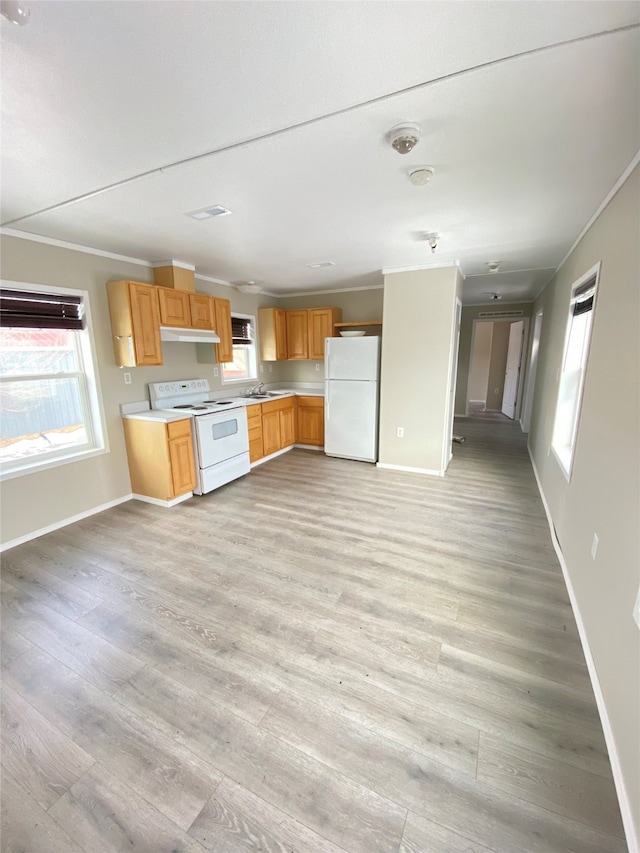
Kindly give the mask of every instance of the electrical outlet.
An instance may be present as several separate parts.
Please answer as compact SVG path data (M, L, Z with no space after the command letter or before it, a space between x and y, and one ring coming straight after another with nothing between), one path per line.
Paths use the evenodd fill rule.
M320 363L316 363L315 368L316 372L319 372L320 370Z
M214 378L219 376L219 370L218 366L214 366L213 371Z
M500 393L500 388L498 387L497 386L494 390L494 392L496 395Z
M130 385L132 382L132 377L130 372L126 372L123 374L124 382L126 385Z
M591 549L590 553L591 553L592 560L595 560L599 544L599 539L598 535L594 533L592 543Z
M261 374L262 373L264 372L264 364L261 363L259 369Z
M269 364L268 371L271 372L272 372L273 369L273 365L271 364Z
M633 615L635 621L640 629L640 589L639 587L638 595L635 603Z
M402 427L397 427L396 433L396 437L400 438L404 438L404 428Z

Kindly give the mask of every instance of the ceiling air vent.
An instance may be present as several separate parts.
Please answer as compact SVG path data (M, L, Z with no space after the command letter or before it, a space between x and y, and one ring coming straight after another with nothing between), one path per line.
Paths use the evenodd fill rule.
M523 316L523 310L506 310L504 311L489 311L479 312L478 318L506 318L519 317Z
M210 207L188 212L186 215L197 220L201 220L214 217L228 215L233 212L221 205L215 205Z
M307 267L313 269L318 269L330 267L335 265L335 263L330 261L326 261L324 262L319 262L315 263L307 264Z

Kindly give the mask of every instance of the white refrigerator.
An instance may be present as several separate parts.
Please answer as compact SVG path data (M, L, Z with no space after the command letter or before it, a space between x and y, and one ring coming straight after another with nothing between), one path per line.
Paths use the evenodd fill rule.
M334 337L325 339L325 429L324 450L327 455L364 461L373 462L377 461L380 348L380 338L376 336L357 337Z

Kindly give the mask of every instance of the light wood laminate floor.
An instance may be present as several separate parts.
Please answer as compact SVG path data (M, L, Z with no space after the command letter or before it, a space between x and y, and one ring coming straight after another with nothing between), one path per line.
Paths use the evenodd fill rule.
M2 774L3 821L2 850L13 853L258 853L620 853L626 849L608 757L578 635L518 424L467 420L455 426L468 440L457 446L446 479L394 472L296 449L218 491L168 510L132 501L18 547L2 556L3 733Z

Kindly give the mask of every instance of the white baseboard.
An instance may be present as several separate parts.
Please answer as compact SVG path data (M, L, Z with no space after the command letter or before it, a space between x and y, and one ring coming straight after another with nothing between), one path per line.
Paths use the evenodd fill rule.
M443 477L445 472L433 469L428 469L416 467L399 465L377 462L376 467L386 469L406 472L411 473L417 473L425 475Z
M594 660L590 648L584 624L568 570L555 530L552 517L529 444L526 444L548 523L553 545L561 567L580 638L599 713L609 757L627 842L630 853L640 853L640 843L634 822L633 815L623 776L612 728Z
M132 499L133 495L128 493L128 495L98 506L91 509L29 533L0 545L0 552L7 550L51 532L118 505Z
M308 450L320 452L324 452L324 448L316 445L296 444L294 446L295 448Z
M193 497L193 492L188 492L171 500L166 501L148 496L136 494L137 493L132 494L132 498L144 502L163 507L172 507L180 503Z
M269 455L262 458L251 463L251 469L258 466L279 456L292 450L295 445L290 445Z

